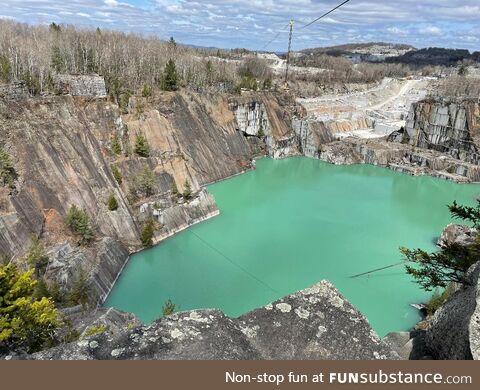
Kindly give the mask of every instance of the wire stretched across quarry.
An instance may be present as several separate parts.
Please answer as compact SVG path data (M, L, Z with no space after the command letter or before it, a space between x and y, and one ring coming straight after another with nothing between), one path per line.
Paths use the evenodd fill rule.
M254 275L249 271L244 268L238 264L228 256L218 249L209 243L197 234L192 230L190 230L191 235L192 234L204 244L217 253L234 266L242 271L250 277L262 285L269 290L276 294L280 295L280 293L265 282Z

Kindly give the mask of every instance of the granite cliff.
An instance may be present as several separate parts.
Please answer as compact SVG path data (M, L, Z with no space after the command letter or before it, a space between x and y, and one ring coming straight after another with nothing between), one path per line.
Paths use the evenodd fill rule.
M0 186L0 253L19 262L32 237L39 237L47 249L50 260L46 274L47 278L67 289L81 268L88 271L93 289L92 300L101 302L108 293L131 252L141 248L140 233L144 222L153 220L157 223L153 241L158 242L193 224L217 215L219 211L212 196L204 189L205 185L252 169L254 157L269 154L276 157L298 153L290 122L291 115L288 96L269 94L246 94L239 96L200 94L185 90L147 98L131 97L127 107L121 108L106 97L104 80L95 75L89 76L58 75L56 81L59 89L57 96L29 97L22 83L3 86L0 101L0 145L14 163L15 179L12 186ZM87 212L94 226L96 239L89 246L79 245L78 239L64 224L65 216L73 204ZM137 135L144 136L149 147L148 155L140 156L134 152ZM116 210L108 210L107 199L113 195L119 204ZM180 196L189 185L193 194L187 198Z

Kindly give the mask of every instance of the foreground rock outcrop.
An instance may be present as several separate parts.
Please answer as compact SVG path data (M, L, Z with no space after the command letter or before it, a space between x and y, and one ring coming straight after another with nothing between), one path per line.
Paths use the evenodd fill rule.
M106 319L104 310L99 313L106 320L99 320L97 315L91 323L109 325L102 333L85 337L79 341L63 345L22 358L36 359L239 359L399 359L398 355L376 335L364 317L328 282L323 281L310 288L291 295L235 319L230 318L217 310L199 310L177 313L160 319L148 326L139 326L129 317L110 311ZM83 321L81 329L87 329Z
M471 359L480 360L480 262L472 266L468 272L468 279L469 283L457 289L453 295L437 310L432 319L426 333L426 345L427 349L434 359L459 360Z

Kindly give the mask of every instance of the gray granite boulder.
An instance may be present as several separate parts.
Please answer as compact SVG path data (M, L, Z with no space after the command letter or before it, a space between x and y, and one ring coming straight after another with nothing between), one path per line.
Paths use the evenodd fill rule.
M447 245L455 243L461 245L468 245L473 243L477 230L464 225L456 224L450 224L445 227L440 236L438 240L437 245L442 248L446 247Z
M114 312L100 314L115 324L113 331L106 331L86 337L87 331L79 341L62 345L24 358L31 359L79 359L83 360L100 359L146 359L179 360L183 359L232 360L277 359L399 359L397 353L377 336L367 321L329 282L323 281L310 288L286 297L264 307L248 313L237 319L231 319L218 310L196 310L178 313L160 319L148 326L137 326L131 317L118 315ZM106 324L93 315L92 324Z
M291 295L263 308L255 310L239 318L239 326L250 341L265 359L309 359L313 360L326 359L330 360L381 359L394 359L398 357L387 345L383 343L372 329L365 317L358 312L335 288L330 282L322 281L314 286Z

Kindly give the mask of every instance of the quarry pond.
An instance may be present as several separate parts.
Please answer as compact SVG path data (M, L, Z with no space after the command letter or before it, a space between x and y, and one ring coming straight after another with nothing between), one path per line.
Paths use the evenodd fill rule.
M256 170L210 186L209 191L214 195L221 213L218 217L194 226L148 250L133 255L104 304L135 314L147 324L161 316L163 305L168 298L181 310L204 308L217 308L234 317L326 279L331 281L344 296L363 313L380 336L392 331L408 330L420 319L419 314L410 304L425 301L432 295L421 290L405 272L401 265L355 278L350 276L401 262L399 246L435 250L436 239L446 224L452 222L446 205L454 201L472 206L480 192L480 184L462 185L431 177L414 177L369 165L335 166L313 159L300 157L283 160L262 159L258 161Z

